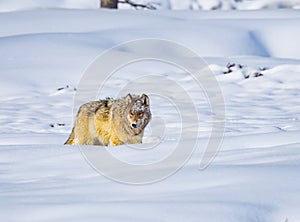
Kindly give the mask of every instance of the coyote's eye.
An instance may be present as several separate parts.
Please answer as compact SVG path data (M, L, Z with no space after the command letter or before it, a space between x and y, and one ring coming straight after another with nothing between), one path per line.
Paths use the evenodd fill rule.
M138 116L139 118L143 117L143 113L139 113Z
M134 114L133 111L130 111L129 115L130 115L131 118Z

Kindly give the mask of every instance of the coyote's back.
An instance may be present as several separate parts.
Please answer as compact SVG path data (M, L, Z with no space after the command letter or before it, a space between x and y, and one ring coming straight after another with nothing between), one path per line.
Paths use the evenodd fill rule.
M103 146L112 145L120 145L125 143L129 143L133 144L138 143L142 143L142 139L144 130L151 118L151 115L148 96L144 94L139 96L128 94L126 97L116 100L109 98L102 100L89 102L81 106L78 112L70 137L65 143L66 144L95 145L105 145Z

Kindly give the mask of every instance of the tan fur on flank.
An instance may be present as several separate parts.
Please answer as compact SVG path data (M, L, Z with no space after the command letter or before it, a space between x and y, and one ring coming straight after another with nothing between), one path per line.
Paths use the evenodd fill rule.
M133 144L142 143L142 139L144 130L151 118L151 114L149 104L149 100L148 96L144 94L140 96L128 94L126 97L116 100L109 98L102 100L89 102L81 106L79 110L70 136L64 144L93 145L102 145L106 146L110 145L115 146L127 143Z

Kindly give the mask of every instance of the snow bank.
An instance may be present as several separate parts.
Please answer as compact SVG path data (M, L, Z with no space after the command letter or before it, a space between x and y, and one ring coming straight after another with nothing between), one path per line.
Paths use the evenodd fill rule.
M215 19L209 19L206 13L200 14L196 12L179 12L177 17L173 13L148 12L136 13L129 11L123 11L117 12L122 18L121 22L114 14L107 11L81 11L53 10L33 13L29 12L23 12L4 14L0 14L0 24L3 28L0 32L0 46L5 50L12 47L16 50L11 51L14 55L5 54L7 56L20 58L28 50L33 51L33 56L39 56L39 64L42 64L46 54L52 55L63 54L65 60L76 58L75 65L89 55L96 56L99 50L107 49L118 43L140 38L155 38L172 40L193 49L201 56L215 57L248 55L255 56L265 56L287 58L300 58L299 49L297 42L300 33L295 27L300 26L299 14L295 11L289 11L271 12L267 14L263 12L252 12L244 13L236 11L229 14L224 12L216 15ZM19 21L8 26L7 19L15 20ZM7 66L12 65L14 59L9 59ZM30 48L30 41L35 42L34 48ZM54 17L51 21L47 20L48 16ZM33 62L37 60L29 58L24 58ZM277 21L276 17L285 19ZM51 48L45 49L49 43ZM62 50L62 46L67 47ZM136 22L132 23L133 18ZM109 24L105 21L110 20ZM93 59L89 56L88 60Z

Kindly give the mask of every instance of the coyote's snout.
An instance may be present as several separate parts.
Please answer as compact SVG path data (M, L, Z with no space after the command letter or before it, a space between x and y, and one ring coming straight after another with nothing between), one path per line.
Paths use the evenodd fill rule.
M136 144L134 143L142 143L142 139L144 130L151 118L151 115L148 96L144 94L140 96L128 94L126 97L116 100L109 98L102 100L89 102L81 106L78 112L70 137L64 144L99 145L105 145L103 146L112 145L114 146L126 143Z

